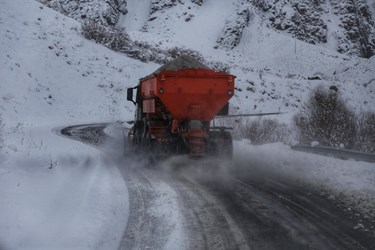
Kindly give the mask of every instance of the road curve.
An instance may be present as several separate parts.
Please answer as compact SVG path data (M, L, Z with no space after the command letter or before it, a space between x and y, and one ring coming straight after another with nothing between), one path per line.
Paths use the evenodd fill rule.
M130 203L130 214L119 249L258 249L375 249L375 232L355 229L359 219L345 212L330 200L320 195L318 191L295 182L270 175L243 172L236 160L224 171L218 169L218 162L209 160L201 162L191 161L182 157L150 165L141 156L132 154L125 146L125 155L119 166L129 191ZM108 139L103 131L107 124L92 124L68 127L61 130L62 135L99 147ZM173 223L166 212L155 212L160 205L162 209L170 205L178 216ZM165 196L170 197L164 204L159 204ZM370 221L362 219L361 224L370 225ZM175 235L176 227L181 235ZM171 238L176 239L171 246Z

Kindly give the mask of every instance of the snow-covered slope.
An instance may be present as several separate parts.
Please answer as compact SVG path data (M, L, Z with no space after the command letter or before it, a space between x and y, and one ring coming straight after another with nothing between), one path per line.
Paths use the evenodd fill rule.
M53 1L55 0L40 0L40 2L64 14L76 19L90 19L94 20L103 24L111 25L115 25L118 21L121 14L127 14L126 0L111 0L107 1L95 0L85 0L81 1L63 0Z
M368 59L345 56L323 46L314 45L303 42L271 28L258 13L257 8L239 1L216 1L206 0L200 5L190 1L178 2L171 4L167 1L152 1L153 5L145 2L127 4L127 14L121 17L119 23L127 28L133 40L147 42L163 49L178 46L195 49L202 53L207 59L225 62L231 66L231 72L237 76L237 91L232 101L231 112L249 113L256 112L283 111L288 113L281 119L287 123L291 123L291 118L300 108L310 91L319 85L329 86L335 85L351 107L357 111L375 110L374 80L375 57ZM39 122L62 121L76 121L83 120L87 122L121 120L132 119L133 106L124 99L125 87L134 85L139 78L152 72L159 66L151 63L146 64L111 51L84 39L80 33L80 23L49 9L42 5L38 5L37 10L13 15L13 11L23 12L24 8L11 10L4 9L2 13L1 40L1 65L0 72L5 82L1 85L1 97L0 102L4 118L10 123L17 124L18 120L32 122L37 117ZM236 23L242 28L232 40L227 28L237 29ZM217 46L217 38L231 45L236 44L231 50L224 46ZM150 13L143 10L150 9ZM23 105L25 101L30 105ZM97 96L103 97L100 101Z
M126 87L135 85L140 77L154 70L158 66L153 64L146 64L130 59L84 39L80 33L80 24L76 21L33 1L1 1L0 50L0 73L1 77L0 92L0 112L8 125L20 123L54 123L59 124L73 122L111 121L127 119L131 119L132 104L125 100Z
M316 1L302 0L298 1L276 0L177 0L132 1L128 0L99 2L95 1L48 0L39 0L52 8L77 19L91 19L104 24L113 25L120 24L131 30L135 29L144 31L161 30L163 35L169 36L178 33L184 33L187 27L194 29L207 38L207 33L200 33L208 29L212 30L222 29L212 39L216 39L217 46L230 49L237 45L232 41L239 41L244 27L249 23L249 17L254 17L263 21L266 26L290 36L312 44L318 44L345 54L358 55L368 58L375 53L375 41L374 4L372 0L363 0L353 1L349 0L339 1L335 0L331 1L322 0ZM190 41L190 37L184 36ZM192 38L203 38L200 36Z
M282 119L289 124L292 117L300 108L310 91L319 85L329 86L335 85L354 110L374 110L375 104L372 81L375 75L371 69L375 67L374 58L366 59L336 53L337 41L345 36L341 23L342 15L351 20L346 10L351 3L346 2L339 6L336 2L328 3L322 1L313 4L308 1L298 4L280 1L272 5L272 0L251 2L243 0L219 1L208 0L202 1L189 1L153 0L155 1L126 1L126 15L119 14L118 25L125 28L133 40L148 43L163 49L171 48L177 46L196 50L202 53L207 60L220 61L231 65L231 72L237 76L237 88L236 96L232 101L231 112L247 113L252 112L284 111L289 113ZM317 22L305 27L304 34L292 16L306 12L315 15ZM311 36L315 24L320 27L320 22L325 24L327 30L321 34L328 43L319 42L318 36ZM66 4L70 1L52 1L48 4L59 2L68 14L80 20L79 16L75 14L78 10ZM95 2L81 2L82 13L96 6ZM317 38L316 45L307 43L306 37ZM152 71L148 69L138 75L145 75ZM357 7L366 6L365 2L361 1ZM369 40L373 31L370 24ZM355 43L349 41L350 45L356 47ZM94 70L92 76L100 72ZM291 28L284 28L287 23ZM372 19L370 13L366 18ZM345 11L338 11L344 7Z
M375 78L375 73L370 69L375 68L374 58L366 59L340 54L328 46L310 44L294 38L284 32L276 30L269 25L256 7L242 1L215 1L205 0L201 6L190 1L176 2L152 13L147 21L148 13L139 11L139 5L128 6L128 14L118 23L127 29L133 40L144 41L161 48L169 48L175 46L181 46L199 51L209 60L225 62L231 66L231 72L237 76L237 89L236 96L232 102L232 112L239 108L242 113L254 112L254 106L258 112L275 111L279 110L289 112L284 121L290 123L290 117L301 108L301 105L310 91L319 85L328 86L335 85L351 107L357 111L362 110L373 110L375 106L374 85L369 83ZM144 1L144 9L150 8ZM135 18L131 13L137 13ZM334 42L333 37L327 36Z

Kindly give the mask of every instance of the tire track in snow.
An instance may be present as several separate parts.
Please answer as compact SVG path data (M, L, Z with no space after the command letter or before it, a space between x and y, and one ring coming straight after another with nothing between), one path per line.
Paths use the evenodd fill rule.
M369 232L354 229L357 221L341 211L334 203L313 190L295 183L272 176L257 176L228 173L224 181L220 178L201 176L182 169L170 171L162 166L150 166L142 161L141 156L137 159L128 155L123 160L123 166L119 166L128 187L130 198L130 216L119 249L320 249L375 249L375 237ZM106 137L103 131L106 125L98 124L68 127L62 130L61 134L82 142L97 146L103 143ZM172 208L176 212L170 214ZM159 165L166 164L162 161Z
M180 196L181 210L182 208L184 214L191 241L191 245L189 249L250 249L247 244L242 231L237 226L225 208L219 203L217 199L205 190L200 184L189 178L183 177L178 177L173 180L173 186Z

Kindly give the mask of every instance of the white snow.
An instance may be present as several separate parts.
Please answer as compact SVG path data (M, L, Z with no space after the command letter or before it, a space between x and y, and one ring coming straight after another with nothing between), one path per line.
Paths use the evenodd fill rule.
M83 38L80 32L80 23L58 13L32 0L0 0L0 113L5 125L3 134L5 146L0 148L0 249L115 249L121 239L128 215L128 196L126 186L114 162L108 159L107 153L57 135L58 128L70 125L100 122L109 122L133 120L134 105L126 101L126 88L135 85L138 79L159 68L155 63L143 63L110 50ZM243 113L257 112L288 111L281 119L288 124L311 89L320 84L338 86L347 102L356 110L374 110L375 104L375 58L363 59L341 55L329 49L303 43L266 27L262 19L255 14L244 32L240 45L230 52L214 48L217 38L225 21L238 6L228 1L207 0L201 8L189 1L160 13L155 20L149 22L146 13L147 1L128 1L129 15L122 18L122 23L130 33L131 37L166 48L182 45L198 50L210 60L217 60L230 64L239 89L232 101L231 109ZM374 211L374 164L341 160L292 151L286 146L278 144L254 146L242 142L236 144L235 153L240 162L250 161L262 164L267 168L285 173L293 173L294 177L328 190L336 197L342 197L355 207L368 214ZM168 187L159 187L169 194L159 201L171 202L171 206L176 209L175 194ZM182 229L176 223L176 231L166 247L172 249L176 240L181 239ZM306 79L316 74L322 77L322 81L313 81ZM178 212L171 215L171 223L179 220ZM248 91L249 81L253 82L254 92ZM185 22L186 15L194 15L189 22ZM113 137L117 136L115 130L107 129ZM156 213L169 212L156 210ZM141 31L144 26L148 32Z
M356 111L374 111L375 103L374 84L369 84L374 78L375 58L366 59L346 56L338 53L329 46L319 46L305 43L286 34L269 28L255 9L250 8L251 19L248 27L244 29L240 43L237 47L230 51L215 49L216 41L227 19L242 6L240 0L226 1L208 0L200 7L187 1L174 7L152 14L158 18L151 21L142 22L137 25L146 26L146 30L139 31L123 22L119 24L127 29L131 37L136 40L145 41L161 48L168 48L177 46L195 49L203 54L207 59L224 62L231 66L231 73L237 76L236 82L237 90L234 97L231 101L231 112L248 113L284 111L289 113L279 119L291 124L291 118L301 107L311 90L320 85L327 87L333 85L337 86L347 104ZM308 77L320 76L321 80L309 80ZM184 21L187 15L194 15L189 22ZM128 13L134 12L131 5ZM329 34L328 40L335 35ZM335 30L334 24L329 30ZM246 90L250 86L254 91ZM254 82L251 87L248 81ZM256 104L257 110L253 109Z
M139 78L159 67L153 63L146 64L130 59L84 39L80 33L80 24L72 19L53 11L34 1L6 1L1 1L2 16L0 29L1 35L0 41L1 47L0 55L1 61L0 74L2 78L0 104L4 118L13 125L19 120L26 123L50 124L54 123L59 125L63 122L75 122L79 121L94 122L105 120L114 121L121 119L132 119L133 104L126 101L123 97L127 87L136 85Z
M128 214L128 196L126 186L115 164L107 160L95 149L78 142L75 142L57 135L52 127L44 126L36 127L28 126L20 126L17 131L7 141L11 145L5 153L0 153L1 166L0 171L0 242L2 249L115 249L122 237Z
M162 182L153 185L155 193L159 195L154 201L153 206L151 212L155 217L162 218L164 223L163 227L171 231L168 237L168 240L163 248L166 250L183 249L187 249L188 241L187 235L183 227L183 216L179 208L178 199L178 194L174 191L172 187L167 184Z
M247 168L251 171L260 168L264 171L278 175L291 178L296 181L303 183L307 186L311 186L322 191L322 195L332 199L338 198L345 203L348 208L354 208L365 216L375 218L375 163L369 163L360 161L348 160L342 160L314 154L295 151L288 146L279 143L257 146L251 145L247 140L238 141L234 144L235 148L235 165Z
M150 1L144 0L134 0L132 1L127 1L127 5L128 13L125 15L120 15L120 17L119 24L124 25L122 26L126 27L127 31L138 31L142 29L149 17Z
M128 211L128 198L126 186L114 162L108 161L106 154L86 145L63 138L55 133L59 127L77 124L105 121L128 120L132 118L131 107L124 99L125 88L136 83L144 69L154 70L155 65L151 64L147 65L124 57L84 39L79 32L79 23L45 7L34 1L10 1L0 0L0 33L0 112L5 123L4 134L5 145L0 152L0 249L116 249L125 229Z

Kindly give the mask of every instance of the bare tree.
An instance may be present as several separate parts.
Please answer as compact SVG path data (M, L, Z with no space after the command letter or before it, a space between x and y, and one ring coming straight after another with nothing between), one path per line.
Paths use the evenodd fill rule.
M114 27L108 27L100 24L96 22L90 20L83 23L82 26L82 32L85 38L92 40L98 43L103 44L114 51L118 51L122 49L127 46L131 42L129 37L127 33L123 29Z
M368 112L360 115L358 119L358 129L357 138L356 149L360 151L372 153L375 153L375 113L373 112Z
M322 87L318 87L310 96L308 100L303 106L304 111L294 117L294 121L297 140L302 143L307 144L311 143L313 141L318 141L320 144L328 146L336 146L343 144L348 148L352 148L355 146L356 136L356 115L348 108L335 87L327 90Z
M257 144L271 143L278 142L282 142L288 144L290 141L291 129L285 124L281 123L274 119L264 119L260 118L260 119L249 121L243 129L243 136L251 141L252 143Z

